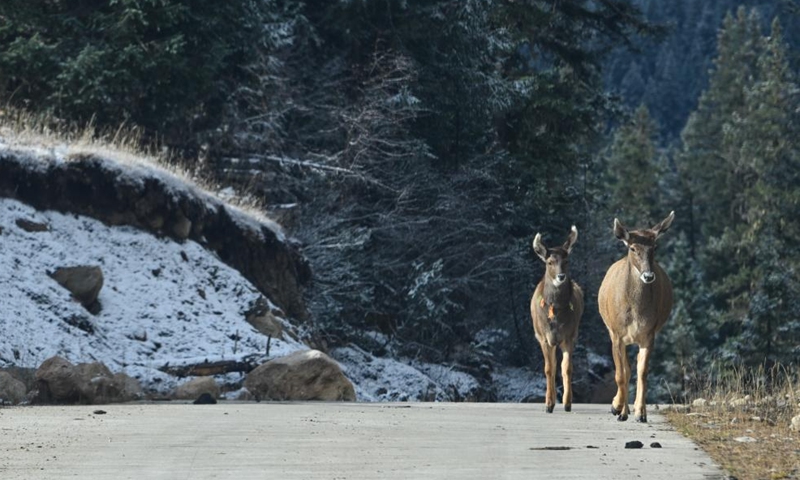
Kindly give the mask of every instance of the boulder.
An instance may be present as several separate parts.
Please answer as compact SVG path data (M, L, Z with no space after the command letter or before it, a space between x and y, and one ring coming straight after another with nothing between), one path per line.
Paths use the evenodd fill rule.
M15 378L7 372L0 372L0 404L4 403L13 405L21 403L25 399L26 391L25 383Z
M32 368L13 366L0 369L0 371L8 373L14 378L22 382L25 386L26 391L30 391L36 388L36 380L35 376L36 368Z
M54 356L44 361L36 371L35 376L39 392L38 397L39 401L45 403L72 403L77 401L79 397L79 392L77 386L77 375L73 364L63 358L58 356Z
M94 305L96 301L103 284L103 273L99 266L76 266L74 267L61 267L49 274L54 279L63 287L72 293L73 297L80 301L82 305L88 309Z
M74 365L60 357L56 356L47 360L40 366L35 375L39 392L35 400L41 403L74 403L97 404L129 401L142 397L142 390L138 381L123 373L113 374L104 364L97 362Z
M113 379L119 390L120 394L118 401L122 402L140 399L144 396L143 390L138 380L122 372L114 374Z
M791 420L791 426L790 428L795 431L800 431L800 415L795 415Z
M182 212L178 212L172 226L172 232L177 239L182 240L186 240L189 236L191 232L192 225L192 221L187 218Z
M189 400L195 400L205 393L211 395L214 399L218 399L220 394L220 390L213 377L207 376L197 377L178 386L175 392L174 396L176 399Z
M697 398L692 402L692 406L695 407L705 407L709 404L708 403L707 399L703 398Z
M266 362L249 373L245 381L245 387L259 400L299 400L352 401L356 400L354 385L345 376L338 363L320 351L314 350L306 350Z
M103 364L99 362L77 364L75 367L79 397L79 402L93 404L100 404L130 401L142 397L142 390L138 381L123 373L114 374Z

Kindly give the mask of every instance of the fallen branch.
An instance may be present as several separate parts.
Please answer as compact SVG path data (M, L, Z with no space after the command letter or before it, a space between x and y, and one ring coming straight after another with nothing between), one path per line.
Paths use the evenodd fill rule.
M172 366L167 364L159 368L160 371L180 378L190 376L210 376L236 372L244 373L248 373L256 367L252 359L246 359L242 360L223 360L210 362L206 361L199 363L176 366Z

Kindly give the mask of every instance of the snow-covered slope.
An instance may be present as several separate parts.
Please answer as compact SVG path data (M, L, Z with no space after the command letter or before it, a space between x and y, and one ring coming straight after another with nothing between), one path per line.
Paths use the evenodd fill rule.
M244 319L263 291L273 315L303 319L305 311L301 286L310 273L301 255L279 226L258 213L236 209L221 197L200 188L176 172L165 170L154 160L96 145L71 145L59 139L18 139L0 124L0 361L0 366L36 367L55 354L74 362L101 361L116 373L121 371L139 379L146 389L169 394L180 380L161 371L162 367L246 358L257 363L309 347L290 336L271 340L267 356L267 339ZM374 356L354 345L335 348L330 354L341 363L362 401L465 400L487 398L487 390L474 377L452 366L432 365L413 359ZM99 297L101 311L93 316L49 275L54 269L81 265L100 266L105 278ZM541 382L531 382L533 375L493 372L494 393L501 401L516 401L541 391ZM30 232L16 224L19 219L49 225L46 231ZM217 382L235 384L242 379L240 374L229 374ZM286 318L278 318L288 330L293 328Z
M14 200L0 198L0 335L0 366L11 365L35 367L48 357L59 354L74 362L101 361L114 371L123 371L141 380L144 385L164 391L174 386L174 379L160 372L158 367L199 361L229 359L265 352L267 337L255 331L245 320L245 312L260 295L249 281L192 240L180 243L129 227L111 227L91 218L48 211L41 212ZM104 271L104 285L98 297L103 309L96 317L90 314L47 274L56 267L97 264ZM272 339L270 356L278 356L307 347L295 341ZM27 232L15 224L19 218L49 225L49 232ZM91 322L93 334L73 326L81 320Z

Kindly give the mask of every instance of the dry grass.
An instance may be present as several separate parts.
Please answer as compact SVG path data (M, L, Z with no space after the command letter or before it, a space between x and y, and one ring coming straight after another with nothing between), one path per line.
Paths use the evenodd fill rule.
M676 405L665 410L668 420L682 433L695 441L720 465L738 480L787 479L800 479L800 431L792 430L791 419L800 413L800 384L797 373L777 366L771 370L739 368L718 372L692 396L693 402L689 405Z
M216 198L257 221L277 227L273 220L264 213L266 209L262 201L250 192L237 192L233 195L221 193L221 186L211 180L211 176L201 168L184 168L185 163L177 161L166 147L153 143L149 144L143 141L142 132L139 128L123 125L113 130L100 130L92 124L80 126L19 110L7 108L0 110L0 142L12 149L31 152L43 158L56 157L67 161L89 155L109 160L132 169L144 168L172 178L187 187Z
M52 118L12 109L0 110L0 141L8 147L16 150L32 152L41 158L55 157L67 161L83 156L90 155L110 160L118 164L130 167L144 167L174 176L186 182L196 182L194 176L171 161L169 151L154 144L148 145L143 141L141 129L123 125L113 130L100 130L91 123L80 126Z

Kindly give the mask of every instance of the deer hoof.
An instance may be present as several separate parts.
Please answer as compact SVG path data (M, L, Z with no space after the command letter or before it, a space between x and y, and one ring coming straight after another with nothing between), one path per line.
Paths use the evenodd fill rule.
M617 420L620 421L627 421L628 417L628 415L626 414L622 414L618 416Z
M569 405L565 405L564 410L567 412L571 412L571 405L567 404Z
M549 413L553 413L554 409L554 405L550 406L546 406L546 412Z
M635 417L635 421L639 423L647 423L647 420L646 415L641 415L643 416L637 416Z
M616 416L620 415L621 411L622 410L617 410L612 404L611 411L610 409L611 414Z

